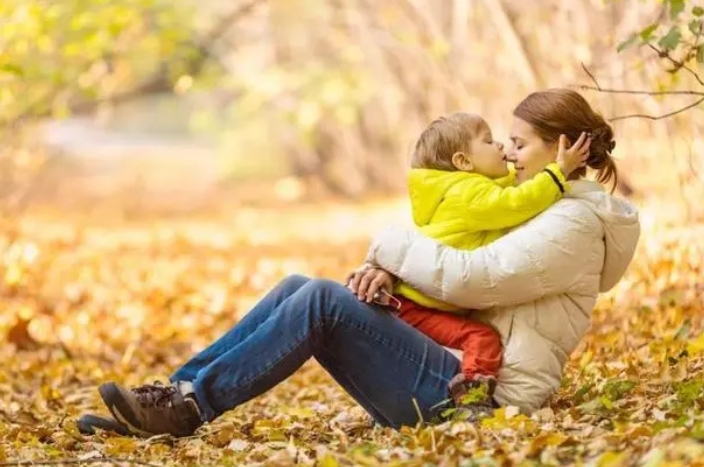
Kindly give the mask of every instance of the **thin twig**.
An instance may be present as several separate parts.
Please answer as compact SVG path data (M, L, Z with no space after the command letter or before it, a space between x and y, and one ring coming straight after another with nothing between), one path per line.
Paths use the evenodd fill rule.
M592 90L605 93L619 94L642 95L658 96L669 95L681 95L700 96L701 98L694 102L677 110L658 116L642 114L632 114L614 117L607 119L611 122L631 118L641 118L651 120L659 120L668 118L697 106L704 101L704 92L698 91L649 91L637 90L615 89L606 89L601 87L593 74L589 70L582 62L582 67L585 72L591 79L595 86L582 85L578 86L583 90ZM648 43L651 48L657 52L659 56L667 58L676 65L692 73L700 84L704 85L698 74L681 63L670 57L668 53L660 50Z
M581 65L583 69L595 84L597 90L601 91L602 89L595 77L588 69L584 63L582 61Z
M704 102L704 96L693 103L674 111L658 116L649 115L643 114L633 114L615 117L607 119L611 122L621 120L632 118L641 118L651 120L659 120L667 118L683 112L697 106L703 102Z
M18 461L0 462L0 467L21 466L49 465L76 464L85 464L105 462L112 463L127 463L136 464L149 467L164 467L159 464L155 464L131 458L107 457L99 457L101 458L80 459L74 458L70 458L46 460L28 460Z
M692 146L691 142L688 142L688 162L689 168L691 172L694 176L697 181L704 186L704 181L700 177L698 172L694 165L693 156Z
M675 59L666 51L659 49L651 44L646 44L661 57L667 59L677 67L682 68L689 72L699 83L700 85L704 86L704 81L695 71L690 68L684 63L680 61Z
M424 418L421 411L417 401L414 396L412 399L413 404L418 416L421 423L421 424L425 424Z
M413 397L412 400L416 411L420 420L421 425L425 425L425 421L417 401L415 397ZM435 437L434 428L429 426L431 437L431 448L433 452L437 452L437 446Z
M583 90L591 90L606 93L641 95L661 96L666 95L679 95L700 96L704 96L704 92L700 91L687 91L683 90L663 91L630 90L622 89L613 89L597 87L586 85L579 85L579 88Z

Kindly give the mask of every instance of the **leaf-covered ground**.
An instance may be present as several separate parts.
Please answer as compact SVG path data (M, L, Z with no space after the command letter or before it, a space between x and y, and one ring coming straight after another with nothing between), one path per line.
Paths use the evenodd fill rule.
M278 279L292 272L339 279L364 256L367 235L386 222L388 212L378 208L332 206L282 211L244 211L227 219L78 227L67 221L28 221L1 237L0 351L0 466L27 460L92 462L96 465L127 465L138 461L161 465L364 465L622 465L667 466L704 465L704 358L704 270L704 229L692 227L680 229L646 228L635 262L624 281L601 301L594 315L593 329L571 360L561 389L545 408L530 418L502 408L479 427L458 423L395 432L371 426L366 416L313 361L287 382L183 440L161 437L145 440L119 437L106 433L84 438L75 429L75 419L86 410L104 412L95 387L104 380L118 380L130 386L165 378L175 366L228 328Z

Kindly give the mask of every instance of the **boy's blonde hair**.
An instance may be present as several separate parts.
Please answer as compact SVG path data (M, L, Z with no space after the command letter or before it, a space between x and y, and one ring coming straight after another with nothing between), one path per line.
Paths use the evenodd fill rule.
M429 124L419 137L416 143L411 160L411 167L451 171L457 170L452 161L452 156L459 151L469 154L471 146L471 140L478 136L480 129L487 124L479 115L461 112L446 117L440 117Z

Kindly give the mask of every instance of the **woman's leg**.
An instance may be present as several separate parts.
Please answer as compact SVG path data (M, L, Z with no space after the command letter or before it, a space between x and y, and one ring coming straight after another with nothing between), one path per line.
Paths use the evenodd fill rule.
M265 392L287 378L312 356L316 357L331 374L354 398L382 424L396 427L415 424L418 420L414 399L426 421L431 417L431 407L447 397L447 383L460 369L460 361L429 338L387 312L361 302L342 284L326 280L317 279L310 281L280 303L277 309L248 336L201 370L193 384L197 401L205 419L209 420Z
M276 286L248 313L230 330L205 349L193 357L173 374L170 378L171 382L182 381L192 381L196 379L200 370L212 362L252 334L260 324L267 320L271 315L284 300L293 294L311 279L300 275L291 275L284 279Z

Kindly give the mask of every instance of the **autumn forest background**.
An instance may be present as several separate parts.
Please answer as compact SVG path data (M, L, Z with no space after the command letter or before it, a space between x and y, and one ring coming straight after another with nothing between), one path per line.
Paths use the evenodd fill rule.
M704 283L702 265L704 254L704 3L688 0L284 0L0 0L0 466L32 463L120 465L439 465L444 466L507 465L681 466L704 465ZM432 118L462 109L485 115L498 139L507 142L512 108L531 91L555 86L577 88L615 126L621 182L615 191L640 206L643 232L636 258L622 283L599 300L590 333L572 357L561 388L544 409L530 417L502 408L478 427L461 423L403 429L400 433L376 427L313 361L284 384L182 440L120 438L106 432L84 437L75 428L76 417L87 411L103 412L95 387L109 378L131 386L166 378L174 367L230 327L275 281L292 272L341 279L363 259L370 236L390 223L409 224L404 178L413 139Z

